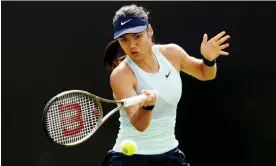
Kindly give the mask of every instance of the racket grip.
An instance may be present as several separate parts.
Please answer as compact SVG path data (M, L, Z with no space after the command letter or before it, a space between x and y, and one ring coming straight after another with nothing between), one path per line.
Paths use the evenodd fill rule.
M140 95L128 98L123 100L125 104L124 103L124 107L126 107L137 104L147 99L147 96L143 94Z
M124 107L126 107L137 104L141 102L146 100L147 98L148 97L144 94L140 94L140 95L128 98L123 100L125 103ZM158 98L158 93L155 89L154 91L156 94L156 98Z

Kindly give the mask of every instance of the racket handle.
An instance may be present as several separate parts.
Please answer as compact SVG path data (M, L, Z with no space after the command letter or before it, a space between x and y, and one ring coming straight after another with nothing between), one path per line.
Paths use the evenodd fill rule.
M147 98L148 97L144 94L143 94L136 96L121 100L125 102L124 108L125 107L126 107L137 104L141 102L146 100ZM158 93L155 89L154 91L156 94L156 98L158 98Z
M121 100L124 101L125 105L124 103L124 107L126 107L137 104L147 99L147 96L143 94L136 96Z

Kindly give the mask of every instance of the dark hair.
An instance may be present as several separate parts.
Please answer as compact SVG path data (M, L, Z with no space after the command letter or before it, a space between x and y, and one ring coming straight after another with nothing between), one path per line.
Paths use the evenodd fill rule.
M110 71L111 71L118 66L121 61L126 57L124 54L124 52L120 46L119 42L117 40L113 40L105 47L104 56L104 64L106 68ZM122 7L116 12L114 17L113 18L113 25L114 27L114 23L121 17L126 17L131 16L148 19L149 12L143 7L142 6L138 6L134 4L130 5L126 5Z

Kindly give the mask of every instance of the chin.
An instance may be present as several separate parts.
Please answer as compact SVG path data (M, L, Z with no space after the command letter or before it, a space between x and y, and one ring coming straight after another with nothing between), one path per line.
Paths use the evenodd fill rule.
M130 57L134 60L136 61L140 61L144 59L143 55L142 57L141 54L137 53L139 54L135 54L133 55L132 53Z

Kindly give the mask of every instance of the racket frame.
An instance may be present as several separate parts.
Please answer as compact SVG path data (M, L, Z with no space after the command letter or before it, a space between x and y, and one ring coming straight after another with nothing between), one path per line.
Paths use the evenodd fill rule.
M90 93L86 91L80 90L69 90L60 93L50 99L44 108L42 116L42 119L43 127L47 137L53 142L60 145L69 147L70 146L74 146L79 144L89 139L101 126L107 119L118 111L123 107L126 106L133 105L134 102L137 101L137 96L121 100L114 100L106 99ZM100 118L99 122L95 128L91 132L81 139L72 143L62 144L58 143L52 139L47 130L47 125L46 121L47 113L52 104L61 97L65 95L71 94L72 93L77 93L84 94L94 99L100 110ZM103 111L102 106L100 101L107 103L110 103L117 104L117 107L110 111L104 116L103 115ZM146 99L146 96L144 95L140 95L139 97L139 101L140 100Z

